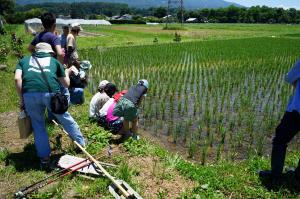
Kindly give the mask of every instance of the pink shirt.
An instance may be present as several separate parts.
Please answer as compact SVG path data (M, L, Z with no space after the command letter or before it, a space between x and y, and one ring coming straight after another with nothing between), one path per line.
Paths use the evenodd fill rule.
M115 100L110 106L108 109L106 119L107 122L112 122L120 118L118 117L113 115L113 111L117 102Z

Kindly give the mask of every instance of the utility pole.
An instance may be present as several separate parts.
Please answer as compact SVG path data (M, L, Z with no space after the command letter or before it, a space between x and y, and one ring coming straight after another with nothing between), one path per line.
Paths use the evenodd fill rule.
M184 18L184 9L183 0L179 0L182 1L180 3L181 17L181 25L183 28Z
M183 26L184 22L184 4L183 0L168 0L167 9L167 14L166 18L167 16L166 24L165 28L168 29L168 25L170 22L169 15L170 17L170 10L172 7L172 5L176 5L174 6L177 7L178 11L179 9L181 13L181 26Z
M167 17L166 24L165 28L168 29L169 19L170 8L171 0L168 0L167 9Z

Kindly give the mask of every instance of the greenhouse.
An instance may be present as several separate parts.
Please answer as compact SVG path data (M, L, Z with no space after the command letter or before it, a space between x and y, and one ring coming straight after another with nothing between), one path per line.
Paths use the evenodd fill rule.
M57 28L57 32L61 33L63 25L68 25L74 23L79 23L82 25L96 25L94 26L101 25L111 25L111 23L109 21L105 20L94 20L76 19L63 19L57 18L56 21ZM37 18L32 18L34 19L29 19L24 22L25 27L25 31L26 33L35 34L43 30L43 28L41 20Z

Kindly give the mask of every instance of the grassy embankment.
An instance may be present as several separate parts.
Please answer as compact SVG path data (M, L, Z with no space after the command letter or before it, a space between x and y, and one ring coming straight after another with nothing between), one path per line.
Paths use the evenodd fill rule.
M121 165L116 171L111 171L118 177L125 180L135 188L142 195L147 196L149 191L144 183L153 180L157 187L162 187L150 196L154 198L169 198L173 196L171 192L163 183L166 182L175 183L176 176L180 175L196 183L191 189L181 193L181 198L294 198L298 198L298 193L294 191L288 183L283 187L275 191L270 191L265 188L260 181L256 173L257 169L264 169L269 168L269 157L253 157L247 160L234 162L230 162L222 160L218 162L211 162L204 166L184 160L180 156L172 154L163 149L151 141L143 139L139 142L130 140L118 148L119 152L113 152L113 157L108 157L104 155L110 139L110 134L88 121L87 117L88 103L91 98L92 94L86 91L86 103L82 106L72 107L70 111L80 126L84 135L93 140L93 144L87 148L91 153L103 156L101 160L110 162ZM38 161L34 156L34 148L32 144L27 144L23 150L16 151L12 146L1 146L0 159L0 180L1 194L10 198L11 194L20 187L27 185L47 175L47 174L37 169L38 165ZM110 198L107 188L109 182L102 178L93 181L78 177L71 176L58 183L39 194L35 195L35 198L64 198L69 197L90 198ZM95 44L101 46L103 42L108 43L113 46L118 45L126 45L127 40L133 40L134 44L151 44L154 33L149 34L147 33L142 37L135 37L143 33L129 33L128 29L142 30L144 26L117 26L111 28L127 29L126 31L120 30L106 30L113 38L117 38L110 43L111 39L96 38L79 38L79 46L93 47ZM5 114L10 111L17 111L17 98L14 90L13 73L16 60L11 53L8 57L8 69L0 72L1 89L0 94L2 103L0 112ZM285 30L283 26L249 25L244 29L252 29L243 37L248 37L263 34L267 36L273 35L275 30L277 35L284 35L288 33L296 33L296 29L293 25L290 30ZM129 161L143 161L149 157L152 161L148 162L152 165L150 175L152 179L140 178L145 170L139 165L133 166ZM233 25L228 27L223 25L210 25L206 28L215 32L233 29L234 34L227 38L236 38L235 30L243 27ZM288 155L286 165L291 166L296 166L299 156L299 152L293 152ZM18 26L18 35L25 39L24 52L28 42L30 41L30 37L22 34L22 26ZM51 138L54 139L59 130L50 125ZM63 148L73 154L72 148L68 143L66 137ZM11 132L3 126L0 129L0 138L4 133ZM173 33L164 40L169 43L173 37ZM9 36L3 40L9 43ZM146 34L150 41L145 42ZM132 35L130 39L123 35ZM253 32L252 28L258 30ZM197 28L202 29L199 25ZM11 140L7 142L15 142ZM254 32L257 34L250 34Z

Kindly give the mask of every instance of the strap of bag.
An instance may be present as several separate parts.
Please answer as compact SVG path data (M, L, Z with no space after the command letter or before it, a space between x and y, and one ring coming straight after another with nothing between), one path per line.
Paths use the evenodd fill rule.
M51 89L50 85L46 76L43 70L43 69L40 64L37 58L38 57L32 56L34 60L35 60L38 65L40 70L41 70L41 74L43 78L46 83L47 86L50 93L52 92Z

